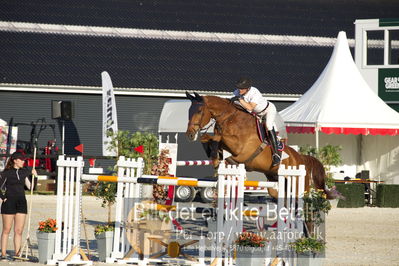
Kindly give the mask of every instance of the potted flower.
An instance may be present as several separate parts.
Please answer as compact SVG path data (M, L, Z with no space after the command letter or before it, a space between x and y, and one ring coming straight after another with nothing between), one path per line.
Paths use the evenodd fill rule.
M113 239L113 238L115 223L108 223L106 224L100 224L95 226L94 234L97 242L97 246L99 258L100 261L106 261L106 257L110 257L112 251Z
M303 237L298 239L291 243L290 242L290 247L296 252L298 257L297 264L299 266L318 266L322 264L321 258L319 257L320 253L324 251L326 243L322 240L314 237Z
M264 260L266 256L266 249L265 247L266 243L266 239L261 236L251 232L244 232L240 234L235 242L236 246L236 265L254 266L263 265Z
M303 198L304 206L304 210L303 214L307 227L309 235L313 234L316 228L324 223L324 217L326 213L327 215L330 209L331 211L331 205L325 193L322 189L318 189L310 188L310 190L305 192Z
M37 230L37 235L39 255L39 263L45 264L50 259L55 250L55 233L58 228L57 228L55 219L48 218L47 220L41 221L39 222L39 226Z

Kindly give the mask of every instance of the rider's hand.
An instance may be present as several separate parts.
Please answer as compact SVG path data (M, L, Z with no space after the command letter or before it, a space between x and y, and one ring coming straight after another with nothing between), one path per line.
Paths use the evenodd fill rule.
M238 96L235 96L231 98L230 99L231 102L237 101L242 97Z

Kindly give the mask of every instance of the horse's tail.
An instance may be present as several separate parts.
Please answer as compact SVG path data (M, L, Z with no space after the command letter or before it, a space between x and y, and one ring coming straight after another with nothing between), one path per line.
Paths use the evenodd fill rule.
M318 189L322 189L327 196L327 199L345 199L345 198L340 192L335 189L335 185L333 188L329 189L326 187L325 181L326 177L326 173L323 164L316 158L312 156L308 155L302 155L302 158L305 164L306 169L307 173L311 175L311 179L315 188Z

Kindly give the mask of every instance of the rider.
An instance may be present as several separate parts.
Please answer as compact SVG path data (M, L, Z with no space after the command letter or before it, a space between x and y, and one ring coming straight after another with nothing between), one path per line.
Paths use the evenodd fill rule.
M275 105L262 96L260 92L257 88L253 87L250 79L242 76L236 84L237 89L233 91L234 97L230 99L233 101L238 101L241 106L251 113L255 113L259 118L266 121L266 126L268 133L269 138L271 142L272 151L273 155L272 154L273 165L279 164L281 159L281 154L278 150L278 143L276 133L274 127L274 122L277 111Z

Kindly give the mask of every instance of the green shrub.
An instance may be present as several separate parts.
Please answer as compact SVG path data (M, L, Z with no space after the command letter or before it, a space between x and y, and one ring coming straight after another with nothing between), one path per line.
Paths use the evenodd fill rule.
M387 207L398 208L399 206L399 185L387 184L379 184L378 183L377 188L376 206L381 207Z
M326 246L326 242L320 239L316 239L315 237L303 237L298 239L294 242L290 243L290 245L298 254L303 253L309 252L318 253L322 252L325 248Z
M337 207L342 208L349 208L364 207L365 205L365 185L363 184L352 183L348 184L338 183L336 185L337 190L341 193L342 193L345 198L346 196L346 200L339 200Z
M117 160L119 156L124 156L127 158L135 158L142 157L145 163L144 174L150 174L153 163L157 161L158 157L158 139L156 135L151 133L146 133L136 132L132 134L127 130L120 130L116 133L110 132L106 134L111 137L109 150L112 151L117 150ZM98 182L92 194L103 201L101 207L108 208L108 224L111 224L111 206L115 203L116 199L117 183L113 182ZM142 145L143 147L143 153L136 151L135 148ZM116 168L111 170L117 171ZM115 162L115 168L116 166L116 161Z
M330 188L334 186L334 180L330 171L332 166L338 166L342 164L342 161L340 152L343 148L340 146L334 146L329 144L323 147L318 150L316 148L309 145L300 146L299 153L312 156L320 160L323 165L326 172L326 185Z

